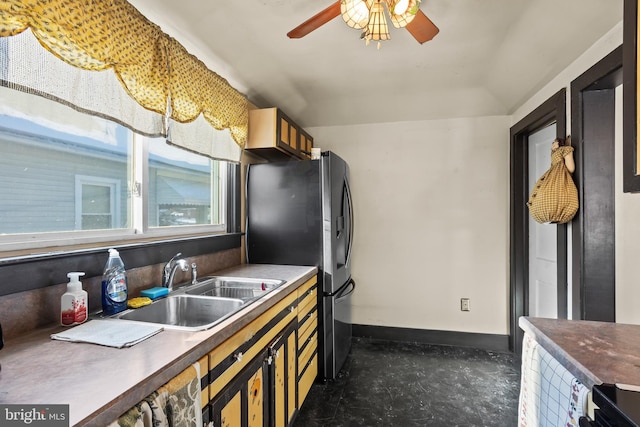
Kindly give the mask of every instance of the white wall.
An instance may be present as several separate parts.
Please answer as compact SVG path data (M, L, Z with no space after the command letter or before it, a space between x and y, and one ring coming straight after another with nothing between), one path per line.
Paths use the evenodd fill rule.
M508 232L509 128L562 88L567 88L568 123L570 123L570 82L622 43L622 22L543 88L527 100L511 116L474 118L368 125L309 128L317 146L334 151L346 159L351 167L356 219L353 268L354 279L358 282L358 290L354 295L354 323L358 324L501 334L508 334L509 294L508 290L509 236ZM640 311L635 307L640 298L640 195L623 194L621 190L621 137L616 147L616 313L618 322L640 323ZM471 297L471 312L461 312L458 305L461 297Z
M424 329L503 334L508 334L508 197L509 161L508 154L509 116L333 127L308 128L315 140L314 145L334 151L349 162L355 213L355 235L352 273L358 287L353 299L354 323ZM471 312L460 312L461 297L471 298Z

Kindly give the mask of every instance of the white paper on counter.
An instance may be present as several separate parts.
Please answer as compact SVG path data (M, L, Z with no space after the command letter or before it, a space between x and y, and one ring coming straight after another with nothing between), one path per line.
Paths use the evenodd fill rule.
M95 319L71 328L65 331L51 335L51 339L73 342L79 342L90 343L118 348L129 347L134 345L160 332L164 329L159 326L142 324L117 320L103 320Z

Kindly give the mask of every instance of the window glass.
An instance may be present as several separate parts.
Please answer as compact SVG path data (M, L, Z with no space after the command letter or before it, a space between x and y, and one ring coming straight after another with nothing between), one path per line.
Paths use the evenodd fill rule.
M76 202L76 225L80 225L80 229L86 230L93 229L108 229L112 228L119 223L119 210L116 202L120 184L117 180L107 180L96 177L90 177L78 176L78 199Z
M149 160L148 164L149 174L149 227L157 227L220 224L222 220L218 214L221 193L220 182L220 176L221 162L212 160L207 157L186 151L167 144L163 139L154 139L149 141Z
M65 245L122 239L136 239L145 235L178 236L186 226L197 232L224 231L224 207L226 162L214 160L168 144L163 139L141 136L114 122L79 112L61 104L32 95L28 103L10 105L13 98L0 96L0 181L0 250Z
M98 134L90 134L72 126L48 126L45 122L34 117L16 117L0 114L0 172L3 184L0 188L0 233L8 234L75 231L73 230L121 229L130 227L131 212L130 179L130 163L132 148L132 134L128 129L108 121L89 116L85 119L95 122L102 131Z

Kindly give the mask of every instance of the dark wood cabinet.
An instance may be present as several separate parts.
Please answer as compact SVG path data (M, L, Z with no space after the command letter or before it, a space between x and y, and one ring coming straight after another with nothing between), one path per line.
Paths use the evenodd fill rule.
M249 134L246 149L268 160L274 161L294 158L301 159L310 159L313 145L313 139L310 134L305 131L285 114L281 109L272 108L249 110Z

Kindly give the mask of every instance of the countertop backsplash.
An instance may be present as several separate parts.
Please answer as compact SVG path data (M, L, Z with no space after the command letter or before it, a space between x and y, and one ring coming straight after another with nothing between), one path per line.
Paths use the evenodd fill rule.
M9 341L13 338L18 337L39 328L60 323L60 298L66 289L66 282L60 284L33 290L11 294L0 297L0 323L2 324L5 341ZM235 248L214 253L190 257L186 257L189 263L196 262L199 277L210 275L217 271L229 268L241 264L242 252L240 248ZM141 290L155 286L160 286L163 264L157 264L133 269L127 269L128 292L129 298L138 296ZM101 310L101 276L82 278L83 289L89 293L89 313ZM184 277L176 276L176 283L181 283L190 279L190 272L185 272ZM77 271L82 271L81 265Z

